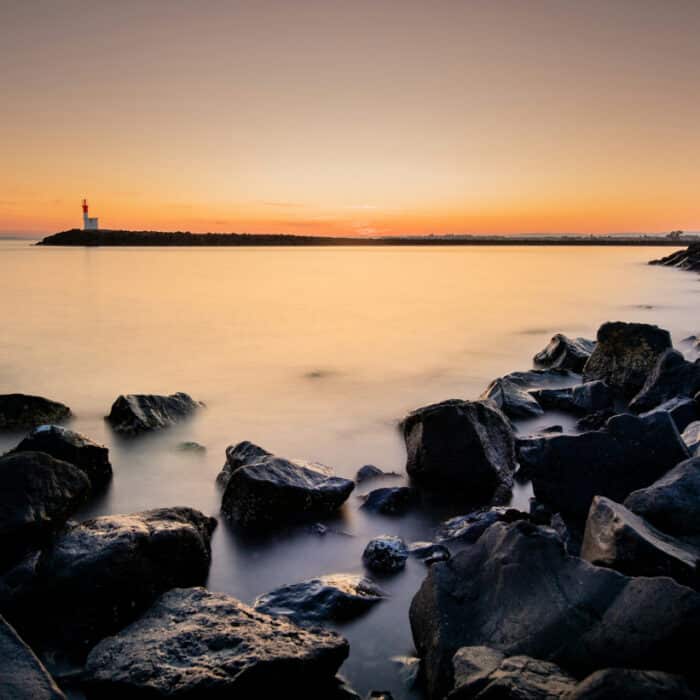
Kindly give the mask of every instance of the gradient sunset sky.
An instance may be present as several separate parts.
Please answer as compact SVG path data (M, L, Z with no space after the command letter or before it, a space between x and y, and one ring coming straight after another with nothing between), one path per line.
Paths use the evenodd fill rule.
M80 199L86 195L103 228L373 235L435 233L590 232L700 230L700 0L365 0L137 1L3 0L0 22L0 232L53 232L80 226Z

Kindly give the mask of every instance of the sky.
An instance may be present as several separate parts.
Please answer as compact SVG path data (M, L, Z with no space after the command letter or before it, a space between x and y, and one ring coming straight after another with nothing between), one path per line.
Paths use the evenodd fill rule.
M700 3L696 0L224 0L60 0L0 0L0 233L46 233L80 226L82 196L103 228L376 236L398 234L659 231L700 229Z

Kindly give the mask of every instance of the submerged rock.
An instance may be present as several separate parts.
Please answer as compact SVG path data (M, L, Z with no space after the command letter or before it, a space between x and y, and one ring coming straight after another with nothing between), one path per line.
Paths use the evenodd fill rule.
M280 587L258 598L254 605L255 609L266 614L285 616L297 622L347 621L362 614L385 597L385 593L373 582L365 577L353 574L331 574L298 583Z
M368 493L364 499L361 508L369 511L386 515L398 515L406 513L417 501L417 494L414 489L407 487L396 487L392 488L382 488L373 490Z
M404 541L399 537L387 535L382 535L371 540L367 545L363 553L362 558L365 565L370 570L381 573L393 573L403 569L408 555L408 550Z
M19 394L1 394L0 399L0 430L19 430L30 429L43 424L60 422L71 416L70 408L61 403L38 396Z
M578 415L590 414L597 411L610 410L614 405L614 394L605 382L598 380L575 386L559 389L545 389L533 391L532 395L542 407L548 410L557 410Z
M696 587L698 582L698 564L700 557L699 550L661 532L623 506L604 497L597 496L593 499L587 520L580 556L595 565L612 568L630 576L669 576L686 585Z
M355 480L358 485L364 482L378 478L399 477L400 475L395 472L386 472L374 465L367 464L361 467L356 474Z
M629 510L645 519L654 526L664 532L677 537L700 535L700 458L696 457L682 462L676 466L650 485L633 492L625 499L624 504Z
M527 418L541 415L544 411L537 400L526 390L506 378L499 378L492 381L480 397L481 399L490 400L510 418L516 419L521 418Z
M619 668L612 668L597 671L586 678L567 696L565 700L657 700L664 698L671 700L697 700L698 694L693 690L682 676L651 670L642 670Z
M638 394L630 402L630 409L635 412L641 412L648 411L671 399L682 397L693 397L700 389L700 358L694 362L688 362L678 350L668 349L659 357Z
M116 432L127 434L134 434L168 427L192 414L200 405L187 394L182 392L166 396L132 394L119 396L111 407L110 413L106 418Z
M639 323L607 322L600 327L597 334L597 344L586 364L583 372L584 382L603 380L612 388L626 397L632 397L641 389L660 356L671 347L671 337L667 331L653 325Z
M3 611L27 637L45 646L87 647L135 619L161 593L174 587L203 584L207 579L211 557L210 540L216 521L193 509L179 507L153 510L127 515L111 515L71 524L32 562L33 576L10 591L2 602Z
M222 497L222 513L231 520L242 526L263 528L331 515L337 511L347 499L354 488L354 481L333 476L331 469L321 464L297 460L289 460L268 454L253 458L232 472Z
M52 533L59 529L76 509L87 500L91 490L91 484L85 473L75 466L64 461L58 460L45 453L28 451L8 454L0 457L0 571L16 561L29 551L43 545Z
M147 697L152 698L239 697L277 697L277 693L313 697L307 693L335 687L335 673L348 654L348 642L335 632L319 628L300 627L284 618L271 616L254 610L229 595L209 592L203 588L174 589L162 595L142 617L115 635L102 640L89 654L86 666L86 676L90 689L100 698Z
M560 538L551 530L520 522L509 525L496 523L476 543L454 556L449 562L433 565L410 606L410 621L416 647L422 659L430 698L441 698L452 685L452 657L461 646L489 646L509 656L525 655L552 662L578 677L600 668L616 666L690 672L696 668L694 648L687 643L700 623L700 594L667 578L630 578L609 569L598 567L566 554Z
M53 425L43 425L36 428L20 442L13 452L32 451L44 452L55 458L72 464L84 472L89 479L94 489L100 489L107 485L112 477L112 469L109 459L109 452L107 448L94 442L85 436L61 426Z
M648 412L640 414L643 417L655 412L665 411L670 414L679 432L683 432L693 422L700 420L700 404L694 399L681 397L677 397L664 402Z
M648 486L681 461L688 458L687 450L670 416L666 413L656 413L644 418L626 414L620 414L609 419L604 430L573 435L553 435L542 439L528 456L528 468L536 498L569 517L584 521L594 495L603 495L621 503L633 490Z
M0 615L0 698L7 700L65 700L65 696L60 690L43 665L28 646L21 639L10 625Z
M490 500L498 490L509 489L512 485L512 477L516 467L513 431L506 417L490 401L475 401L451 400L417 409L409 414L401 424L407 449L407 471L417 484L425 488L462 494L474 503Z
M185 441L178 443L177 448L180 452L188 452L193 453L202 454L206 451L206 447L198 442L192 441Z
M534 364L541 367L566 369L577 373L581 373L585 364L595 347L595 342L581 337L575 338L570 338L563 334L556 334L551 339L548 345L533 357Z
M217 477L217 483L219 487L225 488L233 472L242 466L256 461L261 458L272 456L270 452L259 446L248 441L243 441L226 448L226 461L221 471Z

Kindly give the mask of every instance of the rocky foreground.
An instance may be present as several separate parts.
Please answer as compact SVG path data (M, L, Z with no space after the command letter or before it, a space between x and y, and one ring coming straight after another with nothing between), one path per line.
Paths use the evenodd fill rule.
M188 507L172 507L74 522L71 515L115 479L106 448L58 423L71 415L67 407L40 397L0 396L0 424L31 430L0 462L0 698L63 698L66 688L92 698L358 698L336 675L350 650L347 640L327 626L369 614L387 596L374 578L400 575L410 556L426 562L426 576L408 610L417 655L418 683L431 700L462 698L532 700L623 698L698 698L700 683L694 642L700 623L700 365L673 348L668 331L645 324L612 322L601 325L595 340L557 335L534 359L534 368L494 379L478 400L450 399L411 411L399 424L406 446L410 486L381 486L363 496L362 509L397 518L435 497L448 500L460 514L442 523L431 542L407 542L389 532L368 542L361 559L367 575L340 573L297 581L260 595L251 608L232 596L206 590L216 519ZM305 523L323 532L323 521L340 511L357 484L393 476L366 464L354 481L336 476L328 465L276 455L246 440L229 446L217 483L222 492L220 515L237 528L258 533ZM168 396L130 395L118 397L105 419L127 440L189 418L202 404L181 393ZM520 419L564 412L577 419L576 428L566 432L554 424L536 434L521 434ZM507 507L514 481L531 481L534 494L529 513ZM51 678L55 658L68 659L74 672ZM378 689L371 697L390 697Z

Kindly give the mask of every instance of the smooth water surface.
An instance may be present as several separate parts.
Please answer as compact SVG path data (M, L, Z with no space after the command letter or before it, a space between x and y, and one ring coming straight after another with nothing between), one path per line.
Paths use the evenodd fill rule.
M671 330L675 341L700 330L696 313L700 276L644 264L671 251L651 248L482 247L426 248L134 248L41 248L14 241L0 243L0 393L35 393L67 403L75 414L71 427L109 446L115 475L110 491L80 515L87 516L185 504L218 516L220 496L214 483L228 445L247 438L280 455L324 462L349 478L366 462L404 473L405 454L396 423L411 408L449 398L476 398L492 378L509 371L530 368L532 356L557 332L591 337L604 320L651 321ZM358 495L377 485L372 484L353 493L331 533L321 537L306 530L284 528L278 536L258 538L240 534L222 520L214 535L210 588L232 594L248 603L272 588L325 573L362 571L361 554L368 539L379 533L400 534L408 540L430 539L441 518L462 513L459 504L397 518L367 515L358 509ZM341 671L362 696L371 689L391 690L397 698L410 697L389 657L413 653L407 608L426 571L421 561L409 560L406 572L380 582L391 597L357 620L339 628L351 643L351 655ZM185 391L207 405L194 419L164 432L128 440L115 436L102 418L120 393L168 393ZM204 456L178 452L176 445L194 439L208 448ZM14 446L21 435L0 435L0 451ZM528 490L520 487L513 502L527 509Z

